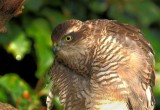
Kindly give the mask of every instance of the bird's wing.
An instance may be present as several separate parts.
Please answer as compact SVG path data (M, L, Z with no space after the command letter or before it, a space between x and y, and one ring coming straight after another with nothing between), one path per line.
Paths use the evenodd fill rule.
M130 94L128 98L129 100L130 106L132 106L133 110L153 110L154 108L154 99L152 89L153 85L154 87L155 81L154 62L154 58L153 54L154 54L153 50L151 46L145 39L139 29L136 28L128 25L118 24L120 23L115 22L112 26L113 33L119 37L119 43L121 43L124 49L124 51L127 51L128 52L127 56L129 56L129 60L124 63L126 63L125 65L123 64L119 66L118 71L120 73L118 73L122 80L123 80L127 83L128 87L130 90Z

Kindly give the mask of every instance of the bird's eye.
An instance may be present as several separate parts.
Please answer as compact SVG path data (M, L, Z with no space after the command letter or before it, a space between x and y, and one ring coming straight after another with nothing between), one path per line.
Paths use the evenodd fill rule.
M70 42L72 40L72 36L66 36L64 40L68 42Z

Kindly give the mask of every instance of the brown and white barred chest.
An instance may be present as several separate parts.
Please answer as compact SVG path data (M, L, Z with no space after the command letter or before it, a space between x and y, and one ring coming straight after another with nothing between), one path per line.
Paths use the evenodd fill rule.
M102 109L109 110L114 108L104 108L107 107L113 107L109 104L113 104L115 107L117 104L117 109L119 108L123 108L123 110L128 110L127 103L127 98L130 93L130 90L128 89L127 80L128 75L129 75L134 79L138 78L139 77L135 77L133 73L138 71L138 68L140 69L141 67L136 67L135 64L140 62L141 58L140 57L141 51L136 50L137 46L135 42L130 39L126 38L124 38L125 42L131 43L129 45L121 43L117 36L112 36L115 34L108 34L108 36L101 36L97 41L97 46L93 54L94 59L91 65L92 65L92 73L91 83L90 81L92 96L91 94L92 104L94 105L91 110L104 110ZM125 78L125 75L123 75L123 71L128 71ZM135 83L138 84L138 81ZM133 64L130 63L132 62Z
M88 78L81 76L78 75L74 72L67 68L63 65L55 61L55 63L51 71L54 71L54 74L53 72L51 73L52 79L53 81L54 79L54 85L52 89L50 97L51 96L56 94L59 96L61 104L63 105L63 110L86 110L86 103L90 103L89 98L90 91L89 88L89 82ZM50 99L54 98L52 96L49 100L48 98L50 104Z

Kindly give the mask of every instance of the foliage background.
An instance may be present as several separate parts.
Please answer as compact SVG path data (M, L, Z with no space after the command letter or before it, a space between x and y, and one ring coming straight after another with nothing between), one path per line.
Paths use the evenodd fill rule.
M156 110L160 110L160 1L158 0L26 0L25 5L24 3L25 8L22 14L12 19L8 24L8 34L0 34L0 101L9 103L15 106L21 110L45 110L45 100L49 85L48 87L46 84L48 79L46 74L50 67L53 61L54 57L52 52L50 36L53 29L57 24L65 20L70 19L78 19L82 20L93 19L112 19L117 20L120 22L125 23L139 27L143 31L145 36L152 45L155 51L156 66L155 67L157 75L156 84L154 89L154 93L156 98ZM56 96L54 110L60 110L61 108L58 103L58 99Z

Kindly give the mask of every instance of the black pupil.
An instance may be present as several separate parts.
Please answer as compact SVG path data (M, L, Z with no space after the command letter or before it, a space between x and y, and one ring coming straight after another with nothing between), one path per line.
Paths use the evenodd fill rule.
M72 38L68 37L67 36L67 40L70 40Z

